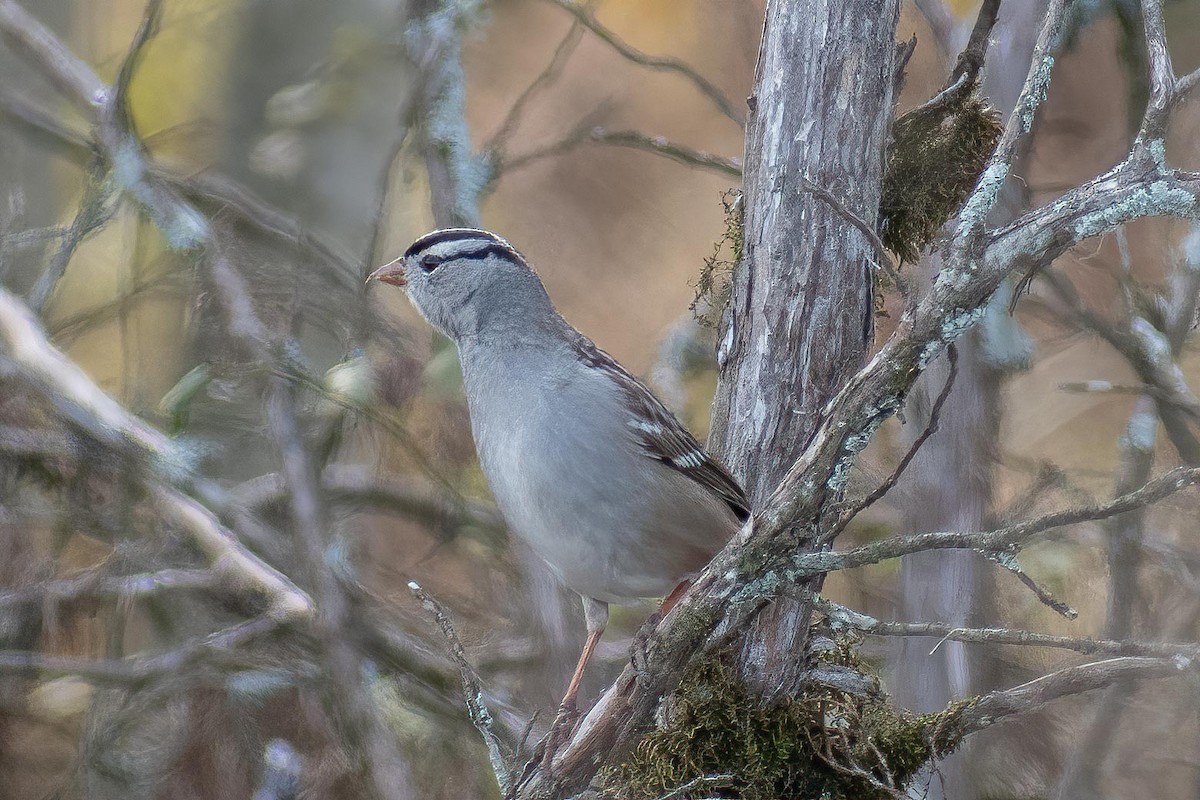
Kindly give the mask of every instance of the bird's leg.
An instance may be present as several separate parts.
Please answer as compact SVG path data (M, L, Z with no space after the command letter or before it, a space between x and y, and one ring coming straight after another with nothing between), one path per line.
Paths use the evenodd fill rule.
M588 635L579 660L562 702L561 707L573 707L585 669L592 657L600 639L607 625L608 617L608 604L588 597L583 597L583 603Z
M545 749L541 757L543 767L548 769L560 745L572 731L579 715L576 709L576 698L583 674L607 625L608 617L608 604L588 597L582 597L588 633L587 638L575 670L559 709L558 713L544 741Z

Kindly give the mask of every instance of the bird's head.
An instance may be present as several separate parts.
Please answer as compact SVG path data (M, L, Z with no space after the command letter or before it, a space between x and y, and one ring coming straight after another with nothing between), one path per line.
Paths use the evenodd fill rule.
M457 342L491 327L500 328L526 320L537 322L542 315L555 314L541 282L518 251L498 235L484 230L468 228L449 228L434 231L419 238L398 258L374 271L367 279L403 287L414 306L433 326Z

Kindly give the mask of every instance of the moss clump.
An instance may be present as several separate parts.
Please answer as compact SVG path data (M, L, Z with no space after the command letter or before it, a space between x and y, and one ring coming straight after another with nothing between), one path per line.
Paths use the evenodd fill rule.
M766 800L787 799L870 800L894 797L930 758L946 754L957 745L957 736L941 723L946 714L917 716L893 710L879 691L853 695L823 683L810 683L799 695L766 707L728 668L712 660L690 670L671 699L669 718L640 741L622 764L601 774L602 797L641 800L654 799L706 776L724 776L721 780L696 786L696 796ZM822 654L817 663L859 668L851 648L840 647Z
M721 200L724 209L725 230L715 244L712 255L706 258L694 285L696 292L693 300L689 307L697 321L705 327L716 328L731 297L733 271L742 258L744 237L742 192L730 189L722 193Z
M880 227L884 244L904 262L915 263L924 247L934 240L943 225L958 209L973 188L1002 132L998 113L979 95L977 82L973 81L937 100L912 110L895 121L888 150L880 207Z

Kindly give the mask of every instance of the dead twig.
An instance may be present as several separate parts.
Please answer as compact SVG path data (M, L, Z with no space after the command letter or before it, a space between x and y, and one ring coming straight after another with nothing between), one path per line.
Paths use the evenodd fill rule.
M600 23L588 6L573 0L545 0L570 14L600 40L607 44L620 55L633 63L650 68L674 73L686 79L715 105L721 113L741 126L745 124L742 117L735 112L733 105L715 85L702 76L691 66L679 59L667 56L655 56L644 53L628 44L615 33Z
M913 443L894 470L878 487L841 515L827 537L831 541L857 516L887 494L896 484L926 441L939 430L941 411L951 392L957 375L958 363L957 348L952 345L947 348L949 370L943 387L934 401L926 427Z
M507 796L512 784L512 776L505 757L503 745L493 730L493 719L484 699L484 691L481 680L468 659L461 641L445 609L415 581L409 581L409 588L422 605L433 617L447 643L451 657L459 669L465 703L472 722L483 739L488 751L490 764L503 796Z

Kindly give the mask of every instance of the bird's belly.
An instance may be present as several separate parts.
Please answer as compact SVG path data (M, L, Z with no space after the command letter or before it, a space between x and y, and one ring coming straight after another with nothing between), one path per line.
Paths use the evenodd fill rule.
M666 595L687 575L702 568L730 534L728 519L721 512L687 495L661 496L663 486L648 487L643 479L648 469L667 469L636 453L642 463L627 463L629 449L596 447L594 439L589 453L563 451L570 441L539 454L533 449L506 463L521 463L521 469L497 475L483 463L499 505L512 531L544 559L567 587L583 595L611 603L628 603L640 598Z

